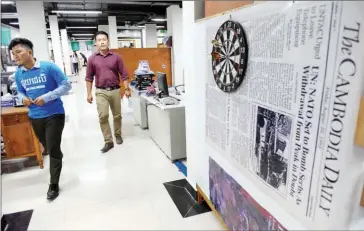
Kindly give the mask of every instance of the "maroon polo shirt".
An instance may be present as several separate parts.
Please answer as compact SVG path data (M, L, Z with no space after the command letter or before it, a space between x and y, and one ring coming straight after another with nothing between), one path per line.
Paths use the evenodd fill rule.
M128 79L127 72L122 60L120 56L110 51L104 56L99 52L94 53L88 60L86 75L85 81L93 82L95 77L95 86L98 88L115 87L120 85L120 79L124 81ZM120 78L118 77L120 73Z

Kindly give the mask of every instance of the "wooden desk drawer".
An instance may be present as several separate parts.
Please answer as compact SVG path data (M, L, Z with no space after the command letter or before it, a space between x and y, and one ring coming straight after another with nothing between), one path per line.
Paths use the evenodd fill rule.
M29 119L27 114L18 114L16 115L10 115L2 116L2 118L4 126L16 125L17 124L25 123L29 122Z

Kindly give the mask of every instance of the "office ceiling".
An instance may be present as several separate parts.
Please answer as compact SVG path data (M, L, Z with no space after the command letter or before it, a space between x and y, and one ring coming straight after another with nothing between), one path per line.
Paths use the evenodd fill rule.
M108 16L116 16L117 26L125 28L139 26L139 27L149 23L157 23L157 28L166 29L166 21L162 21L157 19L166 19L166 8L172 5L178 5L182 8L182 1L127 1L121 0L117 1L97 0L86 0L82 1L64 0L55 1L45 0L44 4L47 28L49 28L48 19L48 15L57 14L59 21L59 28L66 28L70 37L74 34L86 33L96 33L98 25L108 25ZM16 10L16 3L10 4L1 4L1 22L18 28L20 27L14 23L18 22ZM53 11L100 11L102 12L97 14L81 13L56 13ZM87 28L80 28L82 27L89 27Z

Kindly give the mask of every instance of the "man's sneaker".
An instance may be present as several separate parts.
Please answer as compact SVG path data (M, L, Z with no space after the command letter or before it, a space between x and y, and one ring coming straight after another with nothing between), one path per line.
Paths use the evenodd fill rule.
M104 147L101 149L101 152L104 153L108 152L110 150L114 147L114 143L105 143Z
M47 199L49 200L53 200L58 197L59 193L59 185L57 184L50 184L49 187L47 194Z
M123 138L121 136L117 136L116 138L116 142L119 146L120 145L123 143Z

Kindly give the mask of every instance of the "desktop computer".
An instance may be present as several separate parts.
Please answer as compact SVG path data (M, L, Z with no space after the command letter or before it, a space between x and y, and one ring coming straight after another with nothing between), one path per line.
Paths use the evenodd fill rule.
M168 85L166 73L158 72L157 76L157 80L159 92L158 94L159 102L160 102L165 105L174 105L178 104L180 100L176 98L169 95Z
M161 98L169 96L168 85L167 79L167 75L165 73L159 72L158 71L157 77L158 87L160 92L159 93L159 98Z

